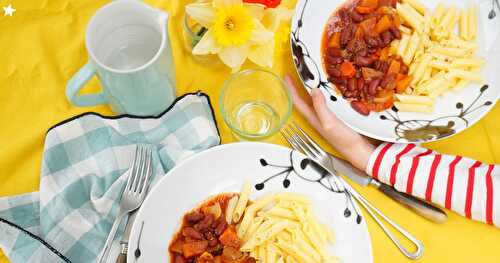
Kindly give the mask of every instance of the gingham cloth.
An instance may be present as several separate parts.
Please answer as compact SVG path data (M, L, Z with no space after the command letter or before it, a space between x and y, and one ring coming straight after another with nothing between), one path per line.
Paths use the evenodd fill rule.
M136 144L141 143L149 144L155 148L153 159L154 168L154 177L152 185L181 160L195 153L219 144L220 140L208 97L203 94L188 94L177 101L171 108L158 118L135 118L128 116L113 118L107 118L94 114L85 114L55 127L47 133L42 163L40 191L19 196L0 198L0 246L9 259L14 263L37 262L64 262L66 258L73 262L95 262L104 244L118 211L121 195L135 151ZM108 262L115 262L126 221L125 219L117 233ZM58 251L50 250L50 245Z

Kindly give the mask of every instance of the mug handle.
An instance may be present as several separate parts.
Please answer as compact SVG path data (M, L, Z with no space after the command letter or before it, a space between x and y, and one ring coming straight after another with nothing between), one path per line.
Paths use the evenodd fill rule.
M66 88L66 95L69 101L76 106L83 107L98 105L107 103L107 101L103 93L103 92L92 94L78 95L78 93L91 78L96 74L96 70L94 66L89 62L83 66L69 81Z

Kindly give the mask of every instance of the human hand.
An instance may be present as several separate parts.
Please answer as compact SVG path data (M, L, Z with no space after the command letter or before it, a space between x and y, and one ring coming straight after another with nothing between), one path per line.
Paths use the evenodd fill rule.
M354 131L345 124L333 113L328 108L324 97L321 91L317 88L313 89L310 97L304 98L299 95L297 88L290 76L286 75L285 80L291 93L293 100L295 106L312 126L339 152L354 166L364 171L368 163L370 156L373 152L375 147L364 137Z

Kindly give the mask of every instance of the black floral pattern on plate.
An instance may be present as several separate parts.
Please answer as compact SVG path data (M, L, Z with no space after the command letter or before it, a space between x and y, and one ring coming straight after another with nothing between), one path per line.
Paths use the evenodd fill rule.
M314 183L335 194L343 194L345 197L345 208L343 213L346 218L350 218L354 211L354 217L357 224L361 224L362 217L358 209L354 204L351 194L338 185L338 181L332 175L310 160L301 156L297 151L291 151L289 157L289 164L274 164L263 158L258 161L262 167L269 167L278 168L277 172L267 177L263 180L255 185L255 189L259 191L263 190L267 184L271 182L274 179L282 177L283 179L281 184L284 189L289 188L292 182L291 179L296 178L310 183Z
M322 78L320 65L317 64L311 56L308 48L303 41L301 41L300 35L303 24L303 19L306 8L310 0L305 0L301 10L300 16L297 22L297 26L291 34L291 42L293 58L298 72L305 86L310 89L315 88L321 88L328 92L330 96L330 100L334 102L338 100L335 95L335 92L328 81L323 79Z
M499 0L492 0L492 4L490 12L488 13L488 17L490 20L495 18L497 15L495 10L495 6L500 12L500 5Z
M460 111L455 115L446 116L430 120L401 120L397 108L393 106L392 110L385 111L385 114L380 115L381 119L395 122L396 124L394 131L399 140L405 139L409 141L416 142L439 139L455 134L457 132L454 128L459 121L464 122L465 126L469 127L469 120L465 117L467 116L483 107L491 106L493 101L487 101L479 105L476 105L478 101L488 89L489 85L485 85L479 89L480 92L468 107L465 107L463 103L461 102L456 103L456 109Z

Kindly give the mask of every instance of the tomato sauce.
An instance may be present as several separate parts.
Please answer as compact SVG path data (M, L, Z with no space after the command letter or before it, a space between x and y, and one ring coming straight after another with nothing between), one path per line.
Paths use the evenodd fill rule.
M391 42L397 39L401 39L401 33L399 27L401 23L395 9L397 0L361 0L347 3L336 11L329 20L324 30L322 44L322 54L324 67L330 81L344 97L350 101L352 108L362 115L368 115L372 111L382 111L393 106L395 93L404 93L410 84L412 78L408 74L409 69L399 56L390 53Z

